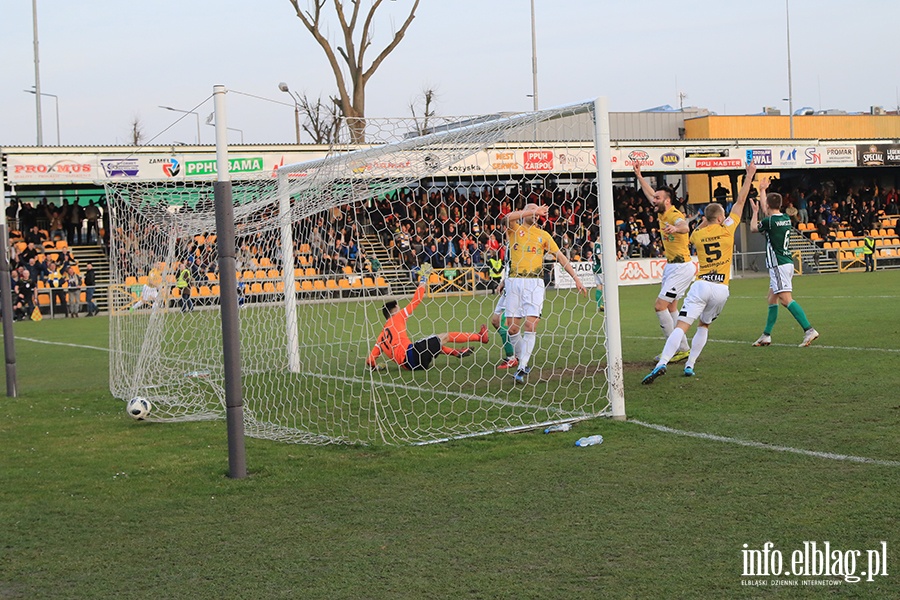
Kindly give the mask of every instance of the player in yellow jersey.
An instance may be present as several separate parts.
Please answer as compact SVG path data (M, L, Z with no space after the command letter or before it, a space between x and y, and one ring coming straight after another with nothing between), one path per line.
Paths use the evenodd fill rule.
M698 326L692 341L690 353L684 369L684 376L693 376L695 364L707 341L709 326L721 313L728 298L730 275L735 233L756 172L756 167L752 162L747 165L744 181L730 215L726 218L723 207L716 203L711 203L705 208L703 220L690 238L697 251L699 270L697 278L691 285L679 315L677 326L667 340L655 368L642 380L642 384L651 384L657 378L666 374L667 364L682 343L691 324L699 318Z
M506 301L506 312L509 340L513 344L518 362L518 369L514 376L516 383L523 383L530 370L529 361L535 347L537 325L540 319L544 302L543 259L545 253L552 254L574 281L578 292L587 296L587 291L568 259L548 233L536 225L537 218L548 216L549 207L527 204L522 210L510 212L506 216L509 251L509 273L505 283Z
M695 271L690 255L689 244L689 222L683 213L673 205L676 193L668 186L655 190L649 184L642 175L639 163L635 161L633 168L642 190L659 216L659 231L667 262L663 270L660 292L655 302L654 309L666 339L671 334L678 322L678 300L684 296L694 277ZM687 358L690 353L686 338L673 357L671 362L678 362Z
M159 304L160 289L162 285L162 276L160 270L155 267L149 271L147 282L142 287L140 298L129 307L129 311L134 311L144 305L155 306Z

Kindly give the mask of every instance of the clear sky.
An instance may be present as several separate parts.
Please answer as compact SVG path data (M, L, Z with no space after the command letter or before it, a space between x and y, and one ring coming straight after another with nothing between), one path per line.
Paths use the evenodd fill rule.
M131 124L138 117L147 138L165 144L196 141L197 119L192 115L173 126L179 114L158 108L162 105L199 112L202 143L213 143L213 127L205 126L213 85L287 102L291 99L277 88L280 81L313 98L334 93L333 77L322 52L299 22L288 0L125 0L37 0L42 92L59 96L60 141L63 145L128 144ZM754 114L771 105L788 112L785 0L689 0L683 1L535 0L538 65L538 94L541 108L607 95L612 111L635 111L665 104L679 106L679 92L686 94L683 105L704 107L721 114ZM367 97L368 117L409 116L409 103L427 87L438 91L436 111L446 117L532 108L531 0L423 0L404 40L370 80ZM900 86L899 2L895 0L789 0L794 107L867 111L872 104L897 109ZM29 0L0 0L0 146L36 145L35 97L23 91L35 84L32 9ZM293 108L229 93L228 126L242 130L246 143L290 143L294 141ZM392 20L399 25L413 0L383 3L370 58L389 40ZM43 98L43 143L54 146L57 138L54 98ZM231 131L230 142L238 142L240 133Z

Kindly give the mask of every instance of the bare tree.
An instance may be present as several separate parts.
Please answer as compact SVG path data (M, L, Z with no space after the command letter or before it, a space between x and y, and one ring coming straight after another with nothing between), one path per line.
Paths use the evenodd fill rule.
M325 33L325 25L322 21L322 9L329 0L310 0L313 9L304 11L299 6L300 0L289 0L294 8L297 16L324 51L334 74L337 86L339 106L343 115L348 121L352 142L357 143L365 142L365 92L366 84L384 60L400 43L413 19L420 0L415 1L400 29L395 32L391 40L368 66L365 65L365 55L372 43L374 15L384 0L373 0L360 25L360 11L363 0L350 0L351 9L349 15L345 14L344 0L330 0L338 18L343 44L333 47ZM342 58L347 70L350 89L338 58L337 53ZM358 33L359 39L353 39Z
M340 112L338 106L339 100L335 97L331 97L328 102L323 102L321 96L314 101L310 100L305 94L298 98L298 103L305 116L305 122L302 129L307 132L316 144L329 144L336 143L338 138L340 122Z
M430 119L435 116L435 112L433 108L433 104L436 100L437 96L436 90L430 87L427 87L422 90L422 95L409 103L409 108L415 123L416 128L418 135L423 135L428 132ZM422 107L422 116L417 116L416 112L417 106L421 103Z
M139 117L136 114L133 118L129 134L131 139L132 145L137 146L141 145L145 136L142 123Z

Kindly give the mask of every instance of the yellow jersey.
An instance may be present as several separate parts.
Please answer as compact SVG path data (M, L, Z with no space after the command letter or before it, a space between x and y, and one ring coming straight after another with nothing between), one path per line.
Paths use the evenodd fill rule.
M740 219L733 215L726 218L722 225L712 224L696 229L689 238L696 248L699 265L697 279L728 285L730 278L731 267L734 245L734 235Z
M674 225L679 221L685 219L685 215L679 210L672 205L668 210L659 217L660 234L664 249L666 258L669 263L684 263L690 261L689 240L689 233L679 233L667 234L663 231L666 225Z
M545 253L549 252L555 255L559 250L558 246L547 232L534 225L528 226L517 222L509 224L507 231L509 245L510 261L509 277L527 277L531 278L542 277L543 259Z

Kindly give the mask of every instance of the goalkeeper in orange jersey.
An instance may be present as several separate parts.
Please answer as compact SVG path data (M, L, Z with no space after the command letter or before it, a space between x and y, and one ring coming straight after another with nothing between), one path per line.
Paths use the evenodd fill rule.
M432 335L412 343L407 334L406 325L408 319L425 295L430 265L426 264L420 270L420 283L408 305L401 310L396 300L388 301L382 309L387 321L375 345L366 359L366 363L373 371L385 368L376 362L379 355L384 354L406 370L423 370L429 368L435 357L442 354L463 358L474 353L471 348L456 349L445 345L447 343L460 343L475 342L488 343L488 330L484 324L478 333L469 333L451 332Z

